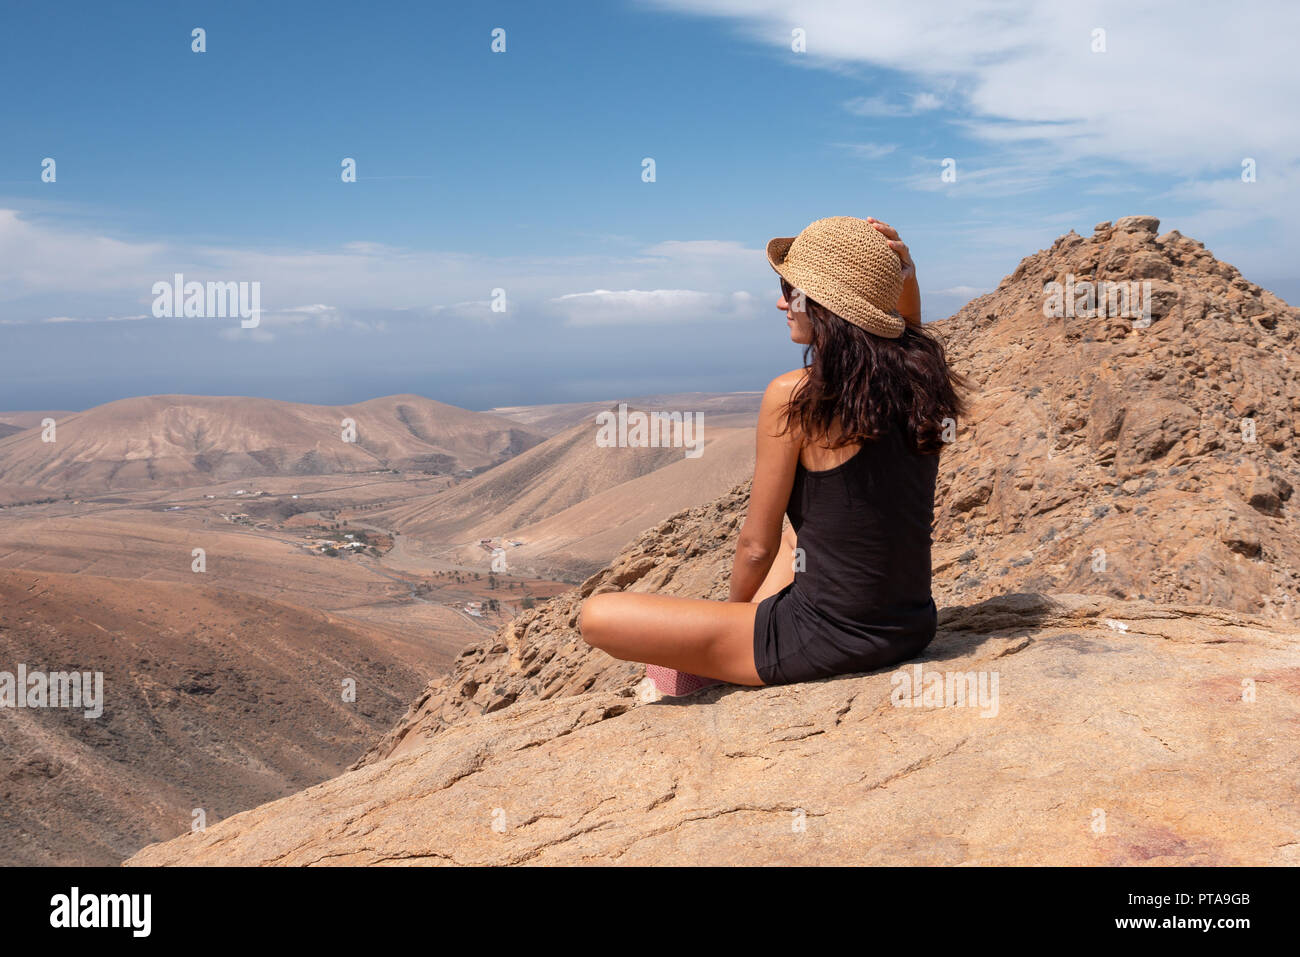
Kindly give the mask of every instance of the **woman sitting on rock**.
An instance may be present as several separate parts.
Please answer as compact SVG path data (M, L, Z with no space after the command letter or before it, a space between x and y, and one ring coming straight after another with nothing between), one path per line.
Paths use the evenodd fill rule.
M580 626L585 641L619 659L648 663L663 692L680 693L718 681L751 686L783 684L876 669L916 656L935 635L937 611L931 595L930 545L938 455L966 408L957 390L968 383L949 369L942 343L921 328L919 291L911 256L893 228L872 218L831 217L813 222L796 237L771 239L766 254L782 283L777 308L785 313L791 341L804 345L804 367L781 375L768 384L759 413L756 462L748 511L739 534L727 602L612 591L591 596L582 607ZM783 533L784 514L793 528Z

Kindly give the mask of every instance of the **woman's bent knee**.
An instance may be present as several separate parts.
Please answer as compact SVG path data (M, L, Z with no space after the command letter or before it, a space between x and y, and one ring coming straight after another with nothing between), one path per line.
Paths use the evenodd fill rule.
M579 615L578 628L583 639L590 645L620 660L631 660L627 643L628 633L628 613L627 602L630 597L613 592L590 596L583 604Z
M598 594L590 597L583 602L579 616L578 627L582 637L588 644L600 648L608 637L611 620L610 594Z

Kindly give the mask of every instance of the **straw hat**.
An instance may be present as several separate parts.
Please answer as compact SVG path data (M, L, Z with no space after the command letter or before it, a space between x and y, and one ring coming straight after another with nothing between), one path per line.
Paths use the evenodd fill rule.
M821 219L810 224L796 237L771 239L767 246L767 258L776 272L809 297L844 319L878 336L892 339L902 336L906 323L897 310L903 286L901 261L884 237L869 223L862 219L841 216Z

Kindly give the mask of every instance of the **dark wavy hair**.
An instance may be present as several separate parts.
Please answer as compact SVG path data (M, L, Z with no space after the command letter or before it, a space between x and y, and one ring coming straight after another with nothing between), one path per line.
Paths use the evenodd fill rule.
M806 309L812 329L812 341L803 348L807 375L785 409L783 433L797 425L802 433L833 449L878 439L893 428L900 429L908 446L921 454L936 454L943 448L944 419L955 420L967 412L967 403L959 391L972 388L969 379L949 369L943 342L910 322L897 340L877 336L845 320L805 295ZM782 288L788 299L794 290L782 279Z

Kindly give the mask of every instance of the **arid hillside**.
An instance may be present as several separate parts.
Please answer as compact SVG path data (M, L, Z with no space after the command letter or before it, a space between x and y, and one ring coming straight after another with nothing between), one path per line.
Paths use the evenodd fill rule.
M38 426L47 418L53 418L57 421L76 413L68 411L21 411L19 412L0 412L0 440ZM41 500L50 497L50 492L34 486L0 481L0 505L16 502Z
M754 441L752 422L746 427L711 426L706 415L703 432L704 446L699 457L687 457L683 448L598 447L593 420L574 425L506 463L444 491L373 514L373 521L390 525L412 540L438 548L457 544L460 558L489 566L489 554L478 545L480 539L521 543L505 548L509 567L576 581L598 569L630 539L645 528L682 509L709 501L753 473Z
M145 844L189 831L195 809L202 809L209 825L235 812L315 784L339 772L394 721L423 681L423 673L395 655L387 640L328 614L213 587L0 569L0 671L16 676L19 664L29 673L74 671L103 673L102 715L87 720L82 709L0 707L0 865L113 864ZM355 682L355 701L344 701L344 681Z
M731 393L703 393L695 392L662 394L624 399L629 407L646 410L685 411L699 411L704 417L706 424L720 427L751 426L756 419L762 396L760 391ZM617 405L617 399L600 401L504 407L486 410L491 413L519 422L529 429L552 435L584 422L590 423L598 413Z
M260 476L313 475L396 469L444 474L486 468L521 452L541 439L539 435L510 420L461 409L417 396L404 395L375 399L352 406L315 406L247 397L157 396L122 399L56 420L54 441L45 441L42 429L29 429L0 439L0 484L38 486L59 493L166 487L185 487Z
M39 426L46 418L54 418L56 421L76 413L64 410L54 410L50 411L34 411L0 412L0 438L16 432Z

